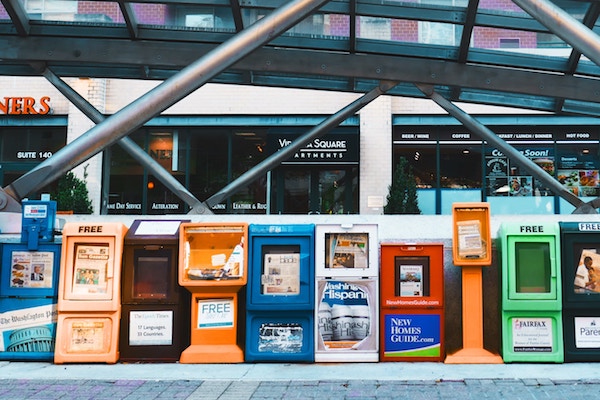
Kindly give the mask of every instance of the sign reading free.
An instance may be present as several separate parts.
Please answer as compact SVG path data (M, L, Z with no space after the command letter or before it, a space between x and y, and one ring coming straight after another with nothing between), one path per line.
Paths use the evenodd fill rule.
M210 300L198 300L198 322L197 329L208 328L213 328L217 327L221 328L226 327L234 327L234 299L212 299Z

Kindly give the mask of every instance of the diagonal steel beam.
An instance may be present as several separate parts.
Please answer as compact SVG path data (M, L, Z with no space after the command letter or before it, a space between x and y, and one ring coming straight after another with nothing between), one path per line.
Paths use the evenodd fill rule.
M157 162L153 159L131 139L127 136L116 142L139 163L152 172L152 174L177 196L189 205L194 213L201 214L212 214L212 211L205 206L172 175ZM74 105L85 115L97 125L107 118L71 87L47 68L43 68L42 75L51 83Z
M23 2L16 0L2 0L2 4L9 15L15 27L16 32L20 35L24 36L28 34L30 29L30 23L29 18L25 9Z
M326 3L328 0L297 0L288 2L198 59L136 100L94 127L11 184L4 188L4 193L18 201L33 191L55 180L69 170L82 163L135 130L149 120L185 97L206 83L212 78L284 32Z
M513 0L513 2L556 35L595 63L600 66L600 37L590 29L559 7L546 0Z
M516 162L537 179L549 187L551 191L558 195L577 208L584 207L586 203L574 194L563 187L560 183L531 160L522 154L505 141L499 137L485 126L435 91L431 85L422 85L416 84L417 88L471 131L490 143L497 147L512 160Z
M235 180L205 201L208 206L211 207L234 194L240 189L245 187L250 183L292 156L299 150L314 139L323 135L338 125L377 98L398 84L395 82L387 82L381 82L378 86L326 119L318 125L300 137L292 143L270 156Z

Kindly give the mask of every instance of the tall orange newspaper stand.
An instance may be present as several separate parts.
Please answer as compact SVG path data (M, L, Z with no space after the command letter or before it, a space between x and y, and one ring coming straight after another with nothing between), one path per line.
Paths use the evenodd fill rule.
M242 349L243 338L239 337L242 330L239 323L245 319L239 317L239 292L247 283L247 263L248 223L182 223L180 227L179 274L179 284L191 292L191 327L190 346L183 351L180 358L180 363L240 363L244 361L244 353Z
M466 202L464 203L454 203L452 208L453 224L453 264L462 267L462 313L463 345L462 349L446 357L445 363L454 364L482 364L503 363L502 357L483 348L483 298L482 267L492 265L491 243L490 214L489 202Z
M120 280L124 238L128 228L120 223L66 223L63 230L62 253L57 307L58 315L54 362L58 364L65 363L99 362L114 363L119 359L118 345L121 308Z

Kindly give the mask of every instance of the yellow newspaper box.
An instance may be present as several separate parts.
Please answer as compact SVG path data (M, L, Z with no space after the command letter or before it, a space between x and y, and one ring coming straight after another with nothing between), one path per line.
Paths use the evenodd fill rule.
M70 362L98 362L115 363L119 357L118 347L121 304L120 281L124 238L128 228L120 223L89 223L66 223L63 229L63 237L57 309L58 315L54 362L58 364Z

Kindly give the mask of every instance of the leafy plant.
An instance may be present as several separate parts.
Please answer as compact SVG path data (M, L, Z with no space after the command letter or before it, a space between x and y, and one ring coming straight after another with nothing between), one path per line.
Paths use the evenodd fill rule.
M394 171L392 183L389 187L389 192L387 196L387 203L384 207L384 214L420 214L421 211L418 205L416 181L412 171L412 167L403 156L401 157Z
M83 180L79 178L71 171L68 172L58 180L56 191L51 194L51 198L57 202L57 211L71 211L75 214L92 214L93 210L92 203L89 198L89 194L86 183L87 174L86 167L84 169L84 178Z

